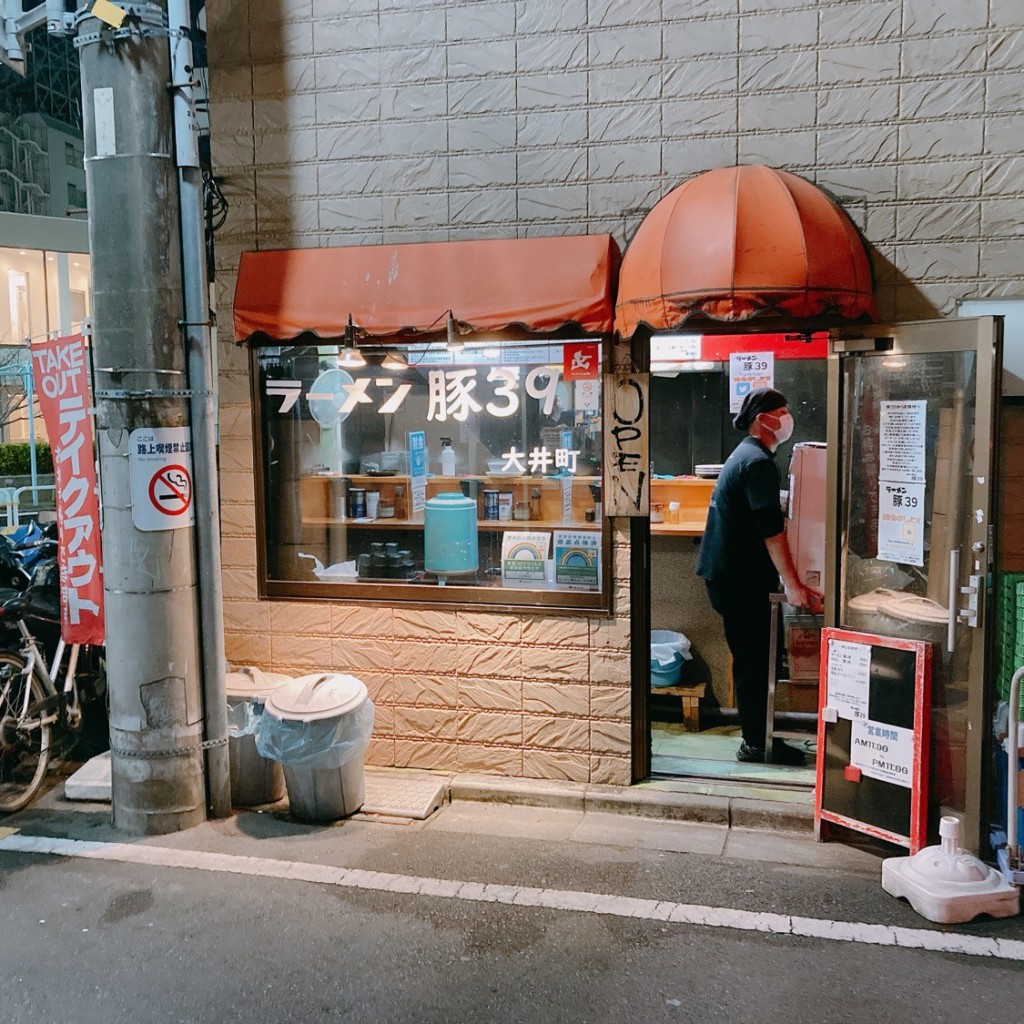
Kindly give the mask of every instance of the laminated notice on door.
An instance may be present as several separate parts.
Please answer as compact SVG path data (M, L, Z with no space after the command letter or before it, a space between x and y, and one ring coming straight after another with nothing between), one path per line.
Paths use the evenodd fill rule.
M925 483L926 400L905 401L881 401L880 406L879 475L882 480L921 484Z
M889 482L882 480L879 485L879 506L877 559L919 566L924 566L924 520L925 484Z

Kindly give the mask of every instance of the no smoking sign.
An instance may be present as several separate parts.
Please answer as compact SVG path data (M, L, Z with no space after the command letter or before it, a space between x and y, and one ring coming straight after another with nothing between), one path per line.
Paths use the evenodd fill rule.
M194 512L190 431L185 427L167 428L141 428L131 432L129 440L129 457L133 524L141 531L157 531L194 526Z
M187 513L191 507L191 473L182 465L172 465L161 469L154 473L149 486L149 498L154 508L166 515L178 516Z

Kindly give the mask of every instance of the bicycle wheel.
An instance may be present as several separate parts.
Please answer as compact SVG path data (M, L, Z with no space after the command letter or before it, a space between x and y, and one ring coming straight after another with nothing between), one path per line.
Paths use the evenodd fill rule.
M0 813L18 811L30 802L41 785L49 763L51 751L51 725L52 711L42 712L38 704L47 696L44 685L34 672L29 679L24 671L26 662L18 655L8 652L0 652ZM26 687L30 690L26 700Z

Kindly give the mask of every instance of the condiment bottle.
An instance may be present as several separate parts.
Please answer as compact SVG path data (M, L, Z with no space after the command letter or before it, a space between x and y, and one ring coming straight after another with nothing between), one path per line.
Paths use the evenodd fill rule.
M394 492L394 512L395 518L403 519L407 518L407 514L405 493L403 485L396 485Z
M533 520L541 520L541 489L538 487L533 487L531 491L530 506L530 518Z

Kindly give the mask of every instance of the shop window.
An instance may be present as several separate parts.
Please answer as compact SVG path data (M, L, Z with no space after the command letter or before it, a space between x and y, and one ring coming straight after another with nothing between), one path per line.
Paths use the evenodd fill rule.
M438 343L413 343L357 354L334 343L253 349L256 399L261 588L266 596L367 601L497 605L592 609L607 608L609 537L601 512L601 371L604 346L593 340L538 343L532 341L470 344L455 352Z

